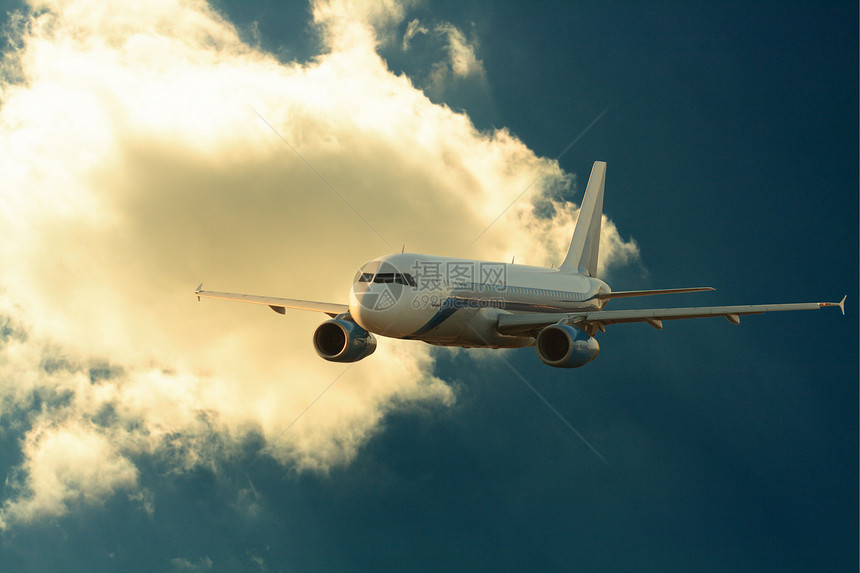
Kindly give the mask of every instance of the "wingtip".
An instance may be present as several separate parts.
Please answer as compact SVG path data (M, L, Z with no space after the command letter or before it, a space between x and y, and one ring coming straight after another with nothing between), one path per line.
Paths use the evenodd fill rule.
M195 289L194 291L195 293L196 294L202 291L202 289L203 283L201 282Z
M847 295L845 295L841 300L841 301L837 303L833 302L829 303L820 303L820 306L824 307L825 306L835 306L839 307L844 317L845 314L845 310L844 305L846 298L847 300Z

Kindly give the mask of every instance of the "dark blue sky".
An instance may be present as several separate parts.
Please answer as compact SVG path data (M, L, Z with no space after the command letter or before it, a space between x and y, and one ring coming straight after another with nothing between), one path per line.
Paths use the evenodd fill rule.
M721 319L672 322L659 332L645 325L616 326L600 337L601 356L584 368L565 372L541 366L531 349L504 352L499 360L477 360L470 354L437 350L436 373L457 391L454 407L409 406L393 412L353 463L326 476L297 473L255 453L261 445L249 440L246 458L218 469L172 475L155 460L138 459L141 485L159 498L159 511L152 517L124 498L2 535L0 570L181 570L170 558L184 554L192 567L222 571L255 569L254 556L270 571L435 571L439 570L628 571L855 571L858 561L858 17L856 3L594 3L426 2L407 13L406 21L451 22L476 41L486 72L486 85L462 85L436 97L455 109L464 109L480 128L507 127L540 155L555 157L604 109L607 113L559 162L579 178L581 191L593 160L608 161L605 212L641 248L641 266L617 270L608 280L616 290L710 285L717 292L660 299L663 306L837 300L848 293L845 318L833 310L746 317L738 328ZM259 21L260 45L287 60L311 58L318 48L306 5L218 0L215 4L250 36L249 22ZM391 45L381 49L390 66L422 86L429 61ZM604 465L510 370L519 371L609 462ZM3 471L20 462L10 420L2 420ZM259 504L256 520L237 519L236 504Z

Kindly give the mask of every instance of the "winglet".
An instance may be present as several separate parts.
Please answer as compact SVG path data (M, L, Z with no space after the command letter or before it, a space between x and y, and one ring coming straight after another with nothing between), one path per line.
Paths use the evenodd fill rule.
M567 255L558 269L563 272L576 273L594 277L597 271L603 202L606 167L606 162L596 161L593 166L582 202L579 214Z
M820 307L833 306L838 306L840 309L844 317L845 313L844 304L847 297L847 295L845 295L842 300L838 303L819 303Z
M203 283L201 282L195 289L194 293L199 296L197 296L198 302L200 301L200 297L199 294L202 290Z

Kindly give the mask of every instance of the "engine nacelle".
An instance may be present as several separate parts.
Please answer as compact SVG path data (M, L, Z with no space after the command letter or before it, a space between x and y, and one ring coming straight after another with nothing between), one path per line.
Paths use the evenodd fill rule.
M351 320L339 317L322 323L315 331L313 337L314 348L319 356L326 360L336 362L355 362L372 354L376 348L376 340L373 335Z
M539 358L546 364L554 367L571 368L580 367L595 359L599 352L599 345L597 340L579 328L563 324L555 324L546 327L539 332L536 341L536 348Z

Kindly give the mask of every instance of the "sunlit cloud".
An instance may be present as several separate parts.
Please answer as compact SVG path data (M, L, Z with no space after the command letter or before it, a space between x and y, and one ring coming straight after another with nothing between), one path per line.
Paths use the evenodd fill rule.
M412 251L550 265L563 259L577 210L552 190L573 185L555 161L537 156L507 130L480 132L464 114L433 103L404 76L391 73L375 50L405 20L408 6L401 3L318 2L313 5L314 21L325 44L324 52L309 64L287 63L242 42L233 26L203 1L111 2L68 0L30 3L31 12L14 18L12 43L0 92L0 175L5 183L0 202L0 314L10 326L0 343L3 416L20 416L24 460L16 472L0 517L3 526L67 512L79 503L97 503L121 490L140 496L135 456L161 456L178 471L238 455L247 436L261 436L269 456L296 469L322 471L350 462L381 425L386 411L420 401L447 406L455 401L453 390L435 375L428 345L384 339L372 357L349 368L317 359L310 336L324 316L290 311L285 319L264 308L194 301L191 291L200 279L213 288L345 303L351 276L360 263L405 245ZM606 264L636 260L636 248L604 220L602 256ZM482 64L464 38L448 30L452 74L475 74ZM531 197L553 202L552 212L538 212L528 199L516 203L467 254L466 246L540 173ZM284 429L339 375L324 397L285 433ZM36 394L43 406L30 412Z
M444 23L436 26L436 32L447 39L447 49L450 60L449 64L451 72L456 76L461 77L466 77L474 75L483 77L484 73L483 63L477 57L476 52L476 48L473 42L469 42L461 30L449 23Z
M414 19L409 22L406 31L403 36L401 47L402 51L407 52L410 48L412 39L416 37L419 34L427 35L431 32L427 27L421 24L419 19Z
M23 476L20 496L13 501L7 501L0 515L0 528L5 528L7 522L21 521L26 522L42 517L63 515L78 503L96 503L101 502L118 490L133 488L137 483L137 469L103 434L79 422L71 422L57 427L43 422L38 424L28 433L24 449L25 461L21 469Z
M429 56L433 58L426 76L418 80L422 88L435 101L444 101L447 93L464 89L482 92L486 91L486 73L483 62L477 57L478 47L476 39L468 39L461 29L448 22L438 22L430 28L421 23L419 19L413 19L407 25L401 41L401 49L405 54L411 50L413 40L420 35L433 39L432 46L425 46L424 58Z

